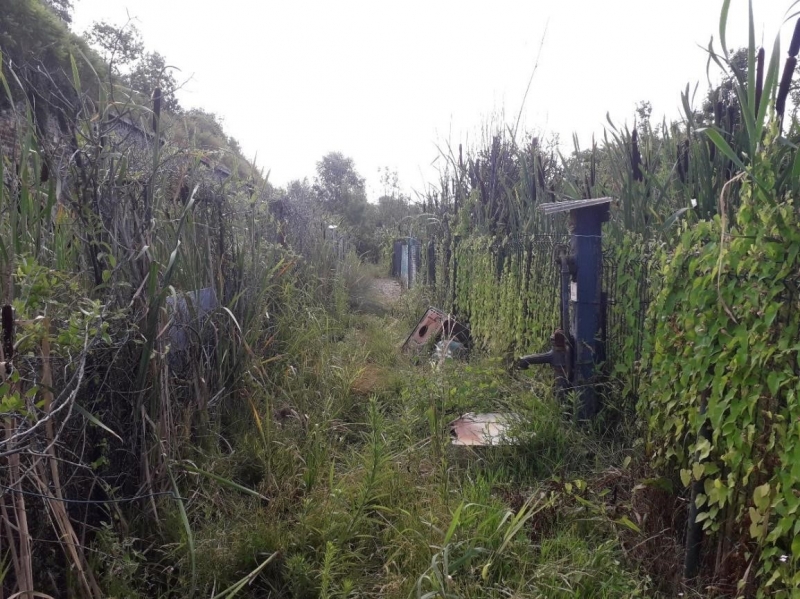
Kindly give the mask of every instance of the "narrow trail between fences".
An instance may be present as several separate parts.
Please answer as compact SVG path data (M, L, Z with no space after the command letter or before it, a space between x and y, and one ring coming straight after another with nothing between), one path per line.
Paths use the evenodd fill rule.
M371 285L371 289L374 299L388 308L399 300L402 292L401 285L397 280L390 278L377 278L372 280Z

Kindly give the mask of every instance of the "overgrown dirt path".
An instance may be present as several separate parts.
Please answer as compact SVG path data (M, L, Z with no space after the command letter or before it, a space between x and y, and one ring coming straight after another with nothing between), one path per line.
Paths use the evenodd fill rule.
M401 284L396 279L390 278L376 278L371 283L371 291L375 300L381 303L386 307L390 307L399 300L402 292Z
M397 308L402 294L402 289L400 284L396 279L381 277L370 278L364 288L363 293L354 303L355 310L363 314L370 314L380 317L385 316Z
M285 336L282 367L274 367L265 392L256 389L241 414L253 414L258 433L239 437L235 453L208 461L208 470L222 486L212 485L190 505L198 524L192 529L198 582L204 589L227 588L246 580L252 597L417 599L451 597L498 599L509 597L602 599L658 596L650 580L629 556L629 547L644 547L636 516L622 491L612 506L605 503L626 476L620 469L595 473L597 464L620 464L623 459L584 430L567 424L544 373L516 377L497 359L475 352L466 360L447 360L433 365L428 356L403 354L400 346L431 300L420 288L404 293L398 281L364 272L343 313L300 311L291 335ZM514 444L486 447L454 446L447 423L467 412L518 414Z

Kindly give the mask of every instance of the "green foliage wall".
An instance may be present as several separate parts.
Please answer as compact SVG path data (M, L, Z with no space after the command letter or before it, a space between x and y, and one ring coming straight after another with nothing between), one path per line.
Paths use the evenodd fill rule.
M452 246L452 258L440 285L450 286L440 294L453 299L451 309L458 317L469 323L475 343L493 353L528 353L549 349L549 337L560 324L560 270L554 259L558 245L568 242L563 236L539 236L499 240L484 236L456 239ZM649 301L657 283L649 271L651 249L639 236L628 234L618 239L609 237L604 252L605 259L604 288L609 295L606 331L608 340L607 371L613 381L621 387L625 396L635 393L638 385L639 364L645 332L645 315Z
M515 351L536 352L546 345L550 336L559 323L558 292L558 274L552 257L556 238L544 238L535 242L531 240L498 240L480 236L457 240L452 249L453 262L451 270L454 299L453 312L469 323L474 340L479 346L496 353Z
M757 561L759 596L796 597L800 582L800 382L800 220L794 200L775 191L778 146L773 129L763 151L756 156L742 185L741 205L730 232L719 218L687 229L673 253L661 255L664 284L652 311L656 329L650 343L651 364L640 407L649 427L649 448L666 471L680 476L684 485L703 480L704 492L697 497L699 519L708 533L716 534L718 556L739 555L744 563ZM705 425L711 434L699 434Z

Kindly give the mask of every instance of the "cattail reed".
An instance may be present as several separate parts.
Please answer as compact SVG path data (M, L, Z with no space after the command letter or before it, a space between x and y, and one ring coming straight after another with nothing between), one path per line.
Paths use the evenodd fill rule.
M159 131L158 130L158 123L160 118L162 99L162 92L160 88L156 87L153 92L152 96L153 106L153 112L152 127L155 132Z
M546 193L546 187L544 171L540 155L534 157L536 166L539 189L544 193Z
M643 179L643 174L641 168L642 161L638 141L638 132L635 127L631 136L631 164L634 180L641 182Z
M785 110L786 100L791 82L797 62L796 57L790 56L786 61L782 77L779 88L775 106L777 113L782 122Z
M779 88L775 106L781 125L783 120L785 109L786 100L794 71L796 67L797 61L796 57L800 51L800 17L796 23L788 52L789 57L786 61Z
M733 105L728 105L727 110L727 116L728 132L733 133L736 126L738 122L738 116L736 107Z
M798 18L793 34L790 45L788 53L790 57L796 57L800 51L800 18Z
M764 66L765 52L763 47L759 49L757 56L756 73L755 105L755 111L758 113L763 91L764 73Z
M690 142L688 138L683 142L683 153L682 157L683 163L683 169L688 178L689 168L690 146Z
M14 350L14 313L11 305L4 305L2 308L2 342L3 358L7 363L12 361Z
M677 165L679 178L681 182L685 184L687 182L689 163L689 140L687 139L677 145Z
M588 171L584 173L583 180L583 193L585 198L592 198L596 179L596 159L597 147L593 135L592 140L592 144L591 151L589 155Z

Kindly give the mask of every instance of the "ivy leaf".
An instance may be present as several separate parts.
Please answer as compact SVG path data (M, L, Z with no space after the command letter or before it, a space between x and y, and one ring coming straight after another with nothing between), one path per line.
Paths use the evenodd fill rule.
M691 481L692 471L688 469L681 469L680 474L681 481L685 487L688 487Z
M753 492L753 500L756 507L762 512L766 510L769 505L770 485L768 482L755 488Z
M702 460L706 459L709 455L712 447L710 443L707 439L703 438L698 441L696 445L696 450L698 454L698 459Z
M776 317L778 312L779 305L778 303L774 303L767 306L764 312L764 319L767 325L767 326L771 326Z
M767 382L770 392L773 397L777 395L780 385L781 381L780 374L776 371L772 370L769 374L767 378Z
M749 531L752 538L760 538L763 532L763 527L761 524L762 519L762 515L758 511L752 507L749 507L749 513L751 522L750 524Z

